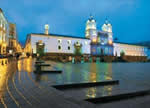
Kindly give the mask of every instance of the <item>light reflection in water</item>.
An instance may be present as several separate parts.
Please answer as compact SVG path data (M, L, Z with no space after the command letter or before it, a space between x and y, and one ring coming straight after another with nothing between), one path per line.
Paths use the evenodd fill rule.
M23 67L24 71L28 72L32 72L32 57L30 57L28 58L23 60Z
M106 73L105 78L107 80L112 80L112 64L108 63L110 64L107 64L107 71L104 73Z
M112 80L112 64L110 63L93 63L80 65L76 64L65 64L59 63L54 65L56 66L56 67L63 70L63 74L51 75L52 74L42 75L35 75L35 81L38 82L42 81L47 82L52 80L50 79L56 80L58 84L65 83L69 83L73 82L73 83L85 81L93 82L107 80ZM86 90L86 94L85 95L92 98L96 97L97 93L98 92L99 92L104 95L109 94L107 95L111 95L112 87L113 86L104 86L103 88L99 89L96 87L92 87ZM18 70L20 70L22 69L30 74L31 74L32 70L33 70L32 68L33 66L32 65L33 59L31 58L27 58L22 61L18 62ZM51 62L47 62L50 64L51 64Z
M21 72L21 71L23 67L22 60L18 60L17 63L17 67L19 72Z
M2 99L5 94L6 90L6 86L7 86L6 82L7 78L8 80L12 78L13 74L15 74L15 73L17 69L16 64L16 62L13 58L12 60L6 59L0 59L0 99Z
M89 98L95 98L96 96L96 87L92 87L88 89L87 92L86 96Z
M92 82L96 82L97 80L97 76L96 63L92 63L90 68L89 81Z
M104 92L105 91L108 93L106 94L110 96L112 94L112 90L113 86L111 85L107 86L105 86L104 88Z
M96 63L92 63L90 66L89 80L91 82L96 82L97 80L97 76ZM92 87L88 89L87 90L86 96L90 98L92 98L96 97L96 88L94 87Z
M5 92L3 91L6 91L6 86L7 72L7 67L8 69L7 64L3 64L1 63L5 61L8 59L0 59L0 100L2 98Z
M94 82L104 80L112 80L112 64L108 63L110 64L106 63L108 64L103 64L99 63L101 64L92 63L90 66L89 80L90 82ZM86 96L90 98L92 98L96 97L97 92L101 92L102 95L111 95L112 93L112 85L108 85L110 86L105 86L103 87L104 88L98 89L95 87L91 87L87 89ZM97 91L98 90L100 91Z

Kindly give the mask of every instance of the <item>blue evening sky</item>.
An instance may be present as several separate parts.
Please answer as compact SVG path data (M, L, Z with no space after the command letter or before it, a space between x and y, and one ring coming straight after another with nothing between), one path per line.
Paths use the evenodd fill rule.
M120 38L119 39L119 41L126 42L134 42L145 41L150 40L150 5L150 0L0 0L0 7L3 10L5 15L10 22L16 23L17 27L18 37L19 35L19 41L24 42L26 38L26 35L30 33L43 33L44 31L44 24L48 23L50 26L50 33L63 34L77 36L84 36L85 28L85 23L91 13L97 21L97 28L100 29L106 18L107 17L112 24L113 25L113 29L114 37Z

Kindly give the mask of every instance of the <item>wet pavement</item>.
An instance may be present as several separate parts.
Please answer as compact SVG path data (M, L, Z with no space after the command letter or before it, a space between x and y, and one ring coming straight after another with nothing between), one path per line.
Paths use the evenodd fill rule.
M44 67L41 69L45 70L49 69L53 69L63 70L63 74L48 74L48 73L40 75L41 74L34 74L33 71L35 70L34 65L35 60L28 58L29 59L24 59L16 61L15 59L0 59L0 108L58 108L70 108L87 107L91 108L100 107L126 107L126 103L128 107L142 107L143 104L146 107L148 107L150 99L150 96L137 97L132 99L125 100L107 103L104 104L100 103L96 105L88 102L84 101L84 99L89 98L93 98L101 96L109 95L137 90L150 89L150 63L90 63L78 64L66 63L66 64L49 61L45 61L45 63L51 64L51 67ZM119 85L111 85L94 87L80 88L76 88L64 90L58 90L50 86L57 84L77 83L90 81L91 82L102 81L105 80L121 80Z

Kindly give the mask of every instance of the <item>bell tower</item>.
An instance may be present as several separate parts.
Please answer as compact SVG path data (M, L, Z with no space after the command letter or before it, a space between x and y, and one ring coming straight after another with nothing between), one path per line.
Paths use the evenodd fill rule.
M48 35L49 33L49 25L47 24L45 24L45 34Z
M90 16L86 23L85 37L89 39L91 39L92 42L96 42L97 40L97 31L96 22L93 17L94 16Z
M113 39L112 26L110 22L109 23L108 19L106 19L104 25L103 23L102 30L103 32L107 32L108 34L108 40L109 44L112 44L113 43Z

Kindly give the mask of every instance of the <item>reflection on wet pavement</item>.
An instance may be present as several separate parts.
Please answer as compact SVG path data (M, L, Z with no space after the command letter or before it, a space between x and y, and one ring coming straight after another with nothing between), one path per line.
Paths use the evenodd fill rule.
M130 90L142 88L147 88L150 86L149 81L150 83L149 63L91 63L77 64L65 63L67 64L53 62L51 61L45 61L45 63L50 64L51 64L51 67L42 67L42 69L48 70L52 69L56 69L63 70L63 74L34 74L33 71L35 70L34 65L35 60L31 58L26 59L18 60L12 59L0 59L0 108L13 108L17 107L28 108L32 107L39 108L45 107L51 104L52 106L52 102L48 99L52 94L50 86L56 84L76 83L85 82L94 82L106 80L116 80L114 79L120 80L120 85L112 85L92 87L74 89L64 90L63 92L72 96L78 100L82 100L86 98L94 98L100 96L107 96L118 93L122 91L127 92L125 91Z

